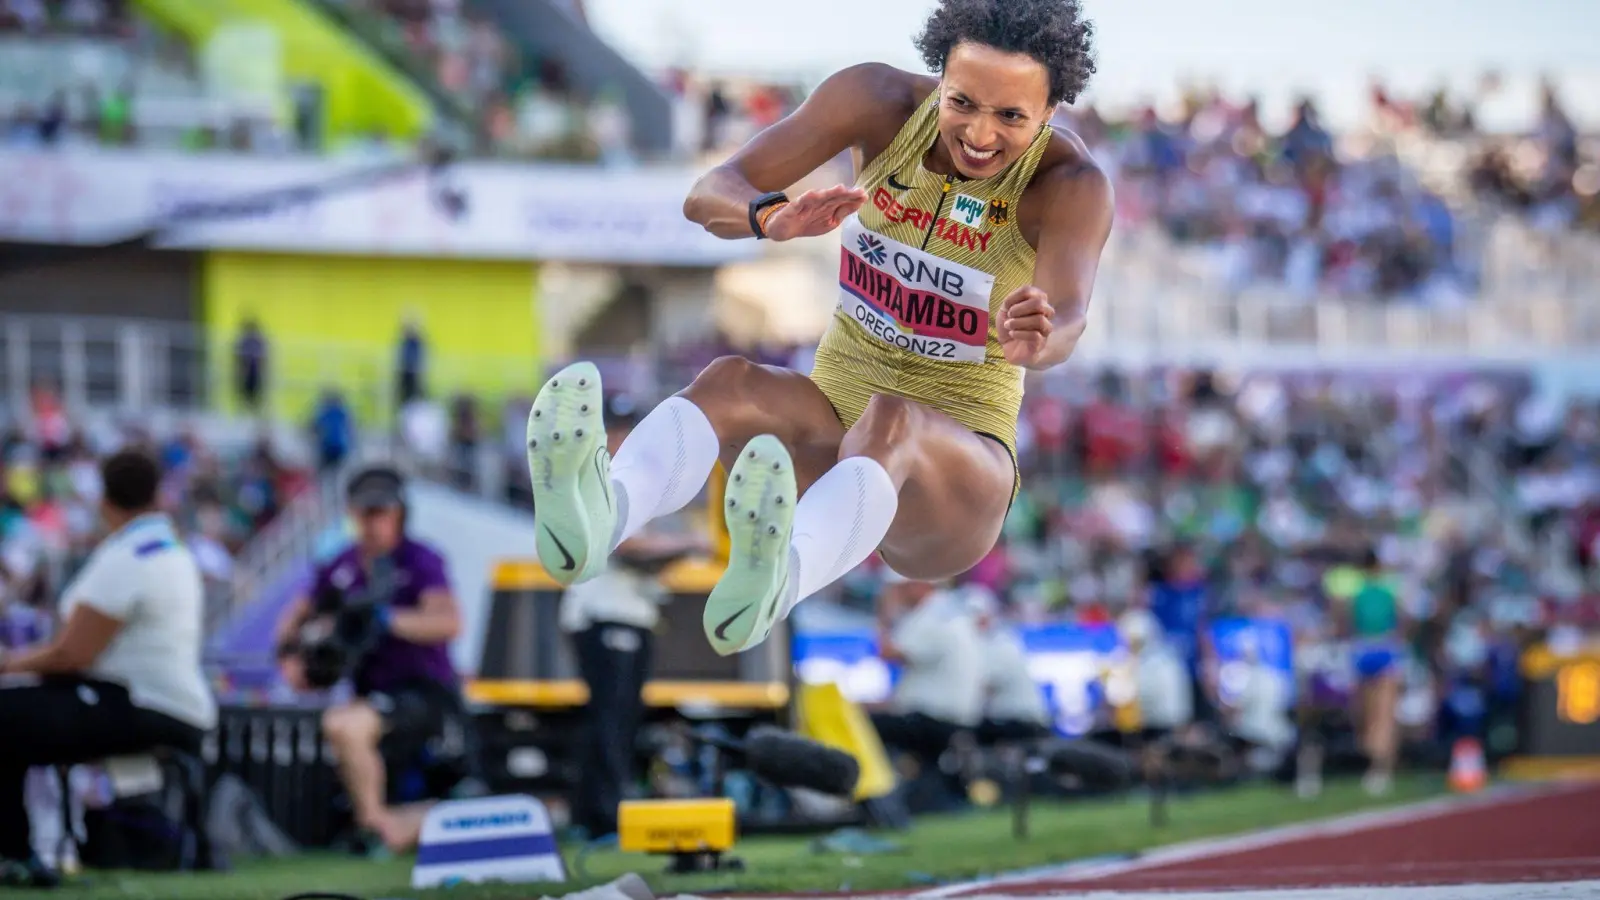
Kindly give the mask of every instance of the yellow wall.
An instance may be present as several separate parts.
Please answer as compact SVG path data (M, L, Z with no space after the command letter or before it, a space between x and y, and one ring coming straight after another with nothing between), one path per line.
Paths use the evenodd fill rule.
M210 253L205 262L203 313L211 346L215 385L230 386L231 348L243 320L254 317L269 337L269 383L273 413L303 421L323 385L338 385L365 421L386 420L391 413L399 338L404 321L415 318L426 337L429 395L441 398L461 389L489 399L535 390L541 366L535 267L532 263L383 257L379 258L245 253ZM231 390L217 390L220 407L233 409Z

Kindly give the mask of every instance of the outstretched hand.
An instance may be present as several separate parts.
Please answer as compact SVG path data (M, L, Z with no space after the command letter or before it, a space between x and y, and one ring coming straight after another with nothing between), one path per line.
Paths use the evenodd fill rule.
M788 202L767 218L765 228L766 236L774 242L825 234L837 228L842 221L861 207L866 199L866 192L858 188L837 185L832 187L808 191Z
M1032 286L1023 286L1013 291L1002 303L997 328L997 335L1007 360L1015 365L1026 367L1038 363L1046 351L1053 328L1054 308L1043 290Z

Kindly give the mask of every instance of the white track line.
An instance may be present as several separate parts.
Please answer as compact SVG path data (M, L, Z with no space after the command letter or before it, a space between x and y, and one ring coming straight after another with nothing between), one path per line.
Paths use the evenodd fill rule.
M1063 893L1041 897L1030 897L1025 900L1047 900L1052 896L1060 900L1192 900L1592 900L1600 896L1600 881L1538 884L1462 885L1444 887L1340 888L1317 888L1257 891L1159 893L1095 891ZM1003 895L974 895L973 900L1014 900Z
M1303 839L1335 836L1359 831L1417 822L1466 809L1521 801L1558 792L1567 785L1548 788L1511 786L1497 787L1478 795L1444 797L1388 809L1353 814L1230 837L1192 841L1154 849L1134 859L1099 863L1070 863L933 888L910 895L921 900L935 900L959 896L978 897L977 890L1056 880L1087 880L1199 859L1271 847Z
M1337 886L1355 883L1398 886L1420 886L1438 882L1432 876L1444 876L1446 880L1465 865L1480 876L1495 870L1510 870L1524 873L1545 870L1600 870L1600 856L1563 858L1507 859L1492 860L1377 863L1368 862L1252 867L1251 873L1279 878L1294 878L1307 889L1320 885ZM1241 878L1237 871L1203 869L1183 872L1180 880L1186 884L1202 888L1207 882L1218 883L1238 882ZM1159 883L1165 880L1160 870L1150 870L1148 874L1130 873L1126 876L1135 883L1140 879L1152 879ZM1077 876L1068 876L1069 883ZM1356 883L1347 879L1356 876Z

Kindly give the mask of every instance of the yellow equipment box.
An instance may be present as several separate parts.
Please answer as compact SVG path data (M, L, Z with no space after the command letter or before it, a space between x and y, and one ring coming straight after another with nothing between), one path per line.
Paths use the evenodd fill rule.
M622 851L655 854L686 854L727 851L736 841L736 818L734 801L728 797L707 799L623 801L618 808L618 829L619 847Z

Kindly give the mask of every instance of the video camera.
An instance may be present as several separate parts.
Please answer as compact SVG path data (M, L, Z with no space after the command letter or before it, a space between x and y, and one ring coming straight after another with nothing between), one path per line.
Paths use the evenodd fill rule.
M313 598L315 612L302 626L298 634L297 649L308 685L316 689L328 689L353 673L376 647L385 632L380 613L390 602L396 584L395 571L392 561L383 558L373 565L366 590L353 594L329 585Z

